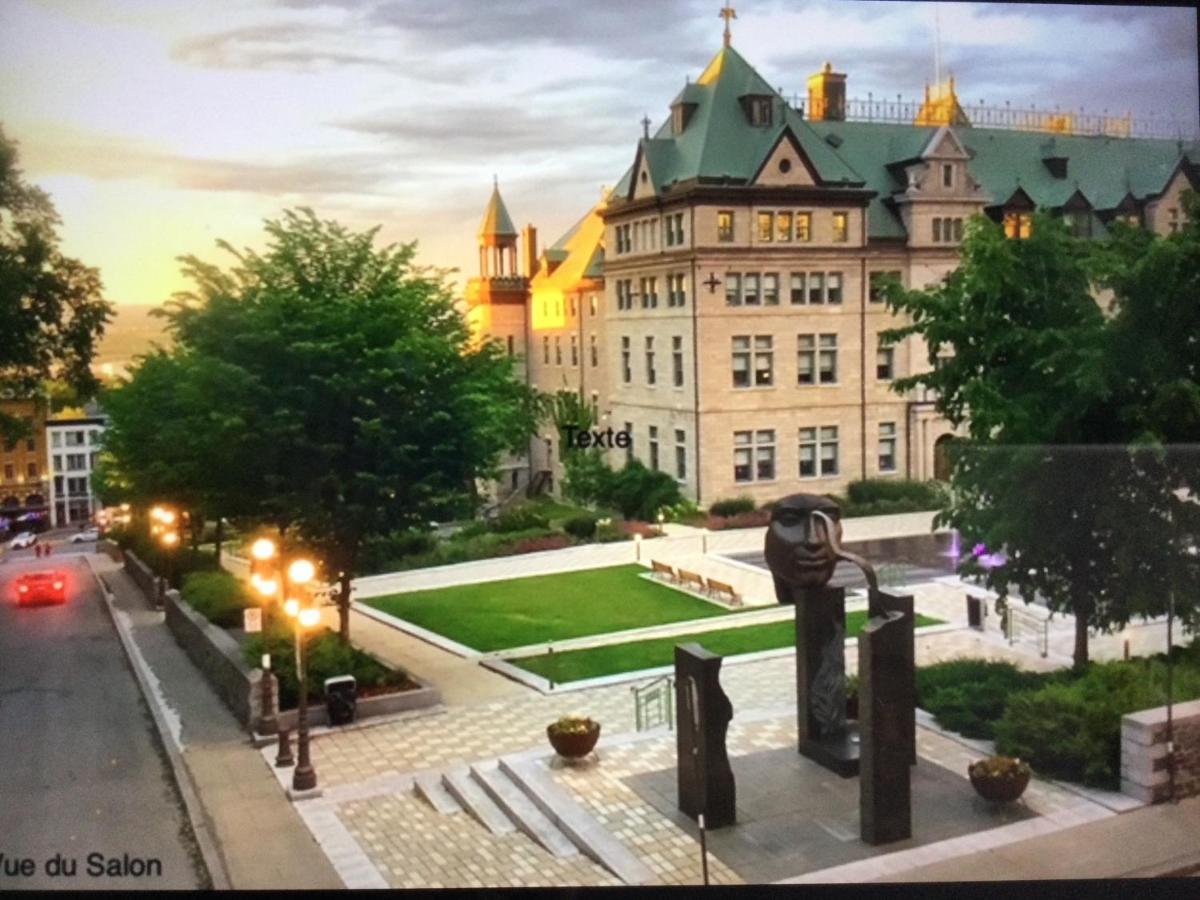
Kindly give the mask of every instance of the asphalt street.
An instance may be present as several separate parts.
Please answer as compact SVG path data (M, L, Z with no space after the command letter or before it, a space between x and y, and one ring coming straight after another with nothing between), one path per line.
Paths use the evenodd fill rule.
M97 587L81 554L90 547L60 544L49 558L36 559L31 551L6 552L0 563L0 889L185 889L203 886L195 844L150 717ZM25 571L57 570L67 575L68 599L65 605L16 608L15 578Z

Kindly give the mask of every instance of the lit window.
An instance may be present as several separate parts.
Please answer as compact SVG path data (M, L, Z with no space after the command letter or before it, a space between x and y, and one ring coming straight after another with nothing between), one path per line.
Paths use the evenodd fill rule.
M773 213L769 212L759 212L757 218L758 227L757 231L758 242L771 242L773 237Z
M773 384L773 337L769 336L755 336L754 341L754 348L755 386L768 387Z
M811 213L806 212L796 213L795 220L795 240L801 242L807 242L811 240Z
M722 242L731 242L734 238L734 213L731 211L719 211L717 214L717 222L718 240Z
M835 212L833 215L833 242L847 242L848 238L848 215L844 212Z
M1030 236L1032 221L1032 215L1028 213L1009 212L1004 214L1004 227L1005 233L1008 238L1026 239Z
M792 228L793 218L791 212L779 212L776 217L776 239L781 242L790 242L792 239Z

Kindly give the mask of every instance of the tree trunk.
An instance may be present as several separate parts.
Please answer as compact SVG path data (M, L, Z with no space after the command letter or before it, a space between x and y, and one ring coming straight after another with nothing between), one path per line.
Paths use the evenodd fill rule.
M351 576L349 571L343 571L340 576L339 581L338 609L339 615L339 636L343 644L348 644L350 639L350 610Z
M1076 610L1075 615L1076 620L1075 629L1074 668L1080 670L1086 667L1089 661L1089 646L1088 639L1089 617L1087 611Z
M215 538L215 550L218 566L220 565L221 556L223 541L223 519L219 514L216 519Z
M204 519L195 513L191 513L189 517L191 544L192 549L195 553L199 551L204 525Z

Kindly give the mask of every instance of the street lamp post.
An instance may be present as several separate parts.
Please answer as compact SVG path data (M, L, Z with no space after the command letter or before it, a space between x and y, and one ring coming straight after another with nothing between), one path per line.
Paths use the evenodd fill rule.
M158 602L161 607L165 602L165 595L167 587L174 579L175 557L180 538L176 528L177 516L175 512L169 508L160 506L154 506L149 514L154 521L151 526L151 534L157 538L166 551L167 572L165 577L160 576L158 583Z
M271 659L267 642L271 600L280 588L275 576L276 544L267 538L260 538L251 547L251 583L262 598L262 625L265 651L262 656L261 709L259 726L263 734L271 735L279 731L272 701L271 676Z
M292 787L294 791L308 791L317 787L317 775L311 763L308 728L306 676L305 668L306 646L306 630L318 624L320 617L319 611L308 604L309 595L308 584L316 573L312 563L305 559L296 559L287 569L288 580L304 598L304 602L290 597L285 604L286 612L295 619L297 676L299 688L297 725L298 737L298 761L294 771Z

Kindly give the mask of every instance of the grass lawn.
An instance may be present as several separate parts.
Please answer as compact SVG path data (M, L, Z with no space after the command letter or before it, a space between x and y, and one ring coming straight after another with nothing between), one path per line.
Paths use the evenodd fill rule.
M363 600L371 606L482 652L735 613L639 576L649 570L639 565L627 565L553 575L538 576L398 594Z
M514 665L560 683L669 665L673 664L675 646L680 643L697 642L715 654L727 656L792 646L795 640L794 619L784 621L624 643L509 660ZM847 637L856 636L868 620L866 610L847 613L846 622ZM916 615L916 627L940 624L942 620Z
M542 497L524 503L520 508L528 508L547 518L553 527L560 527L565 520L582 515L591 515L598 518L613 517L612 511L595 510L585 507L562 502L551 498Z

